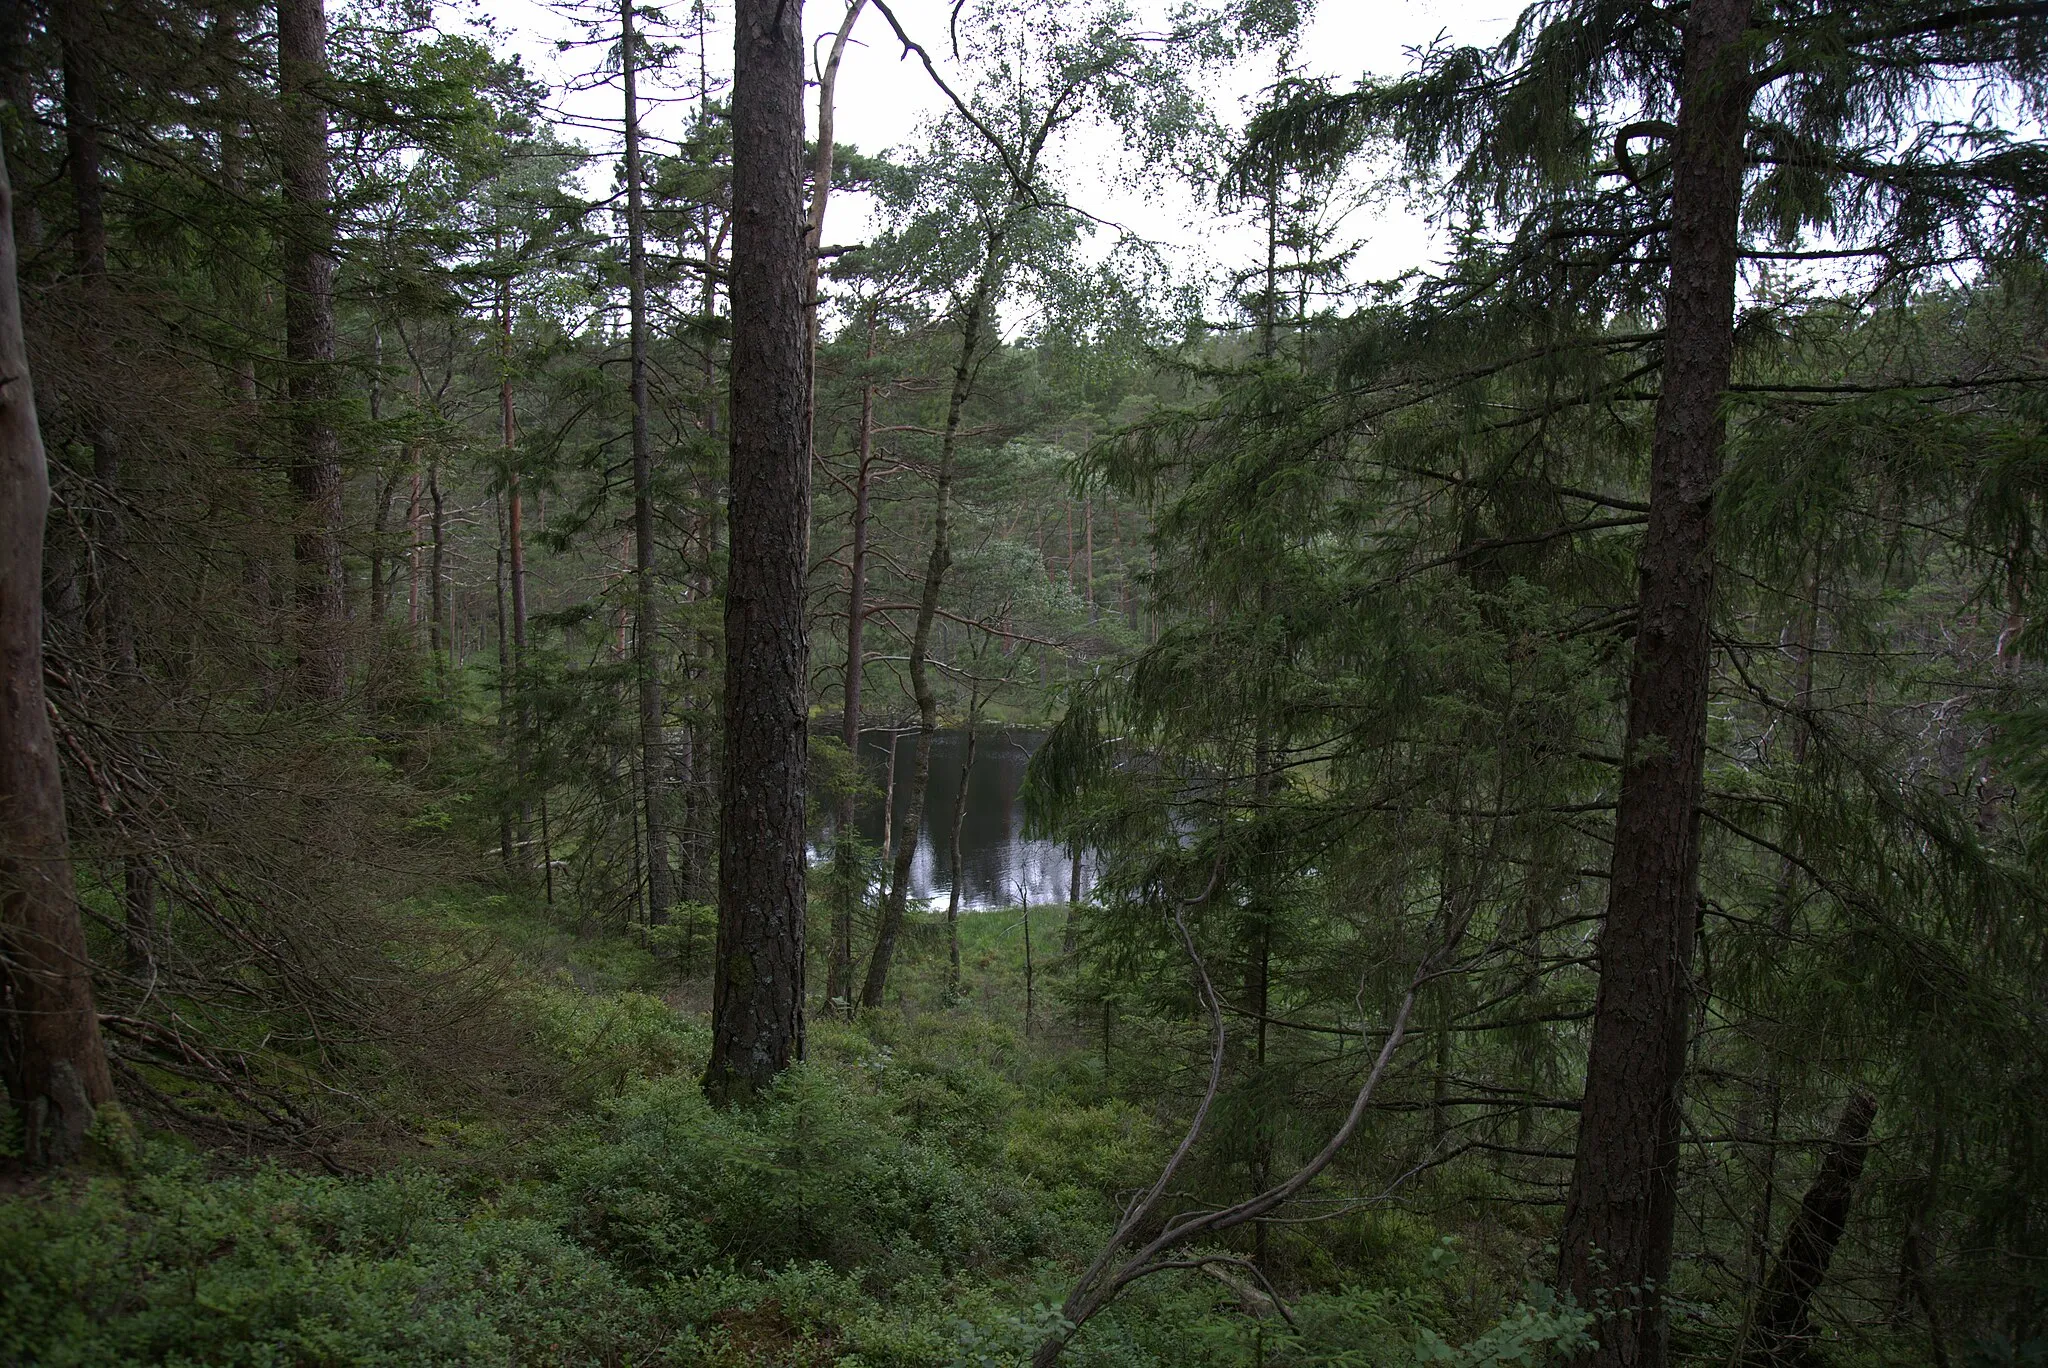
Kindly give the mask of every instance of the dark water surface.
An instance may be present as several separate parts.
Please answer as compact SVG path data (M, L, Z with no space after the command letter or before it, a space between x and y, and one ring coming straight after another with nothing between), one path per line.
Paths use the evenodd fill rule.
M1033 906L1069 900L1070 854L1065 844L1023 837L1023 812L1018 798L1028 759L1044 736L1039 731L983 729L979 735L961 836L961 907L978 910L1017 906L1027 895ZM965 751L965 733L951 728L935 733L923 825L911 867L910 898L943 910L955 878L948 851L950 822ZM866 730L861 736L858 754L875 787L882 790L893 742L896 775L895 810L898 822L907 811L916 734ZM860 805L855 826L863 839L878 850L882 839L882 800L879 794ZM833 820L814 835L814 860L829 854ZM1083 851L1080 887L1084 897L1093 884L1093 853Z

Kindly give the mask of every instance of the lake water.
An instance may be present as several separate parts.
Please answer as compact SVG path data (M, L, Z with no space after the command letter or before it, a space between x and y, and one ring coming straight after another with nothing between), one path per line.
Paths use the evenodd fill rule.
M1019 793L1028 760L1044 734L1032 731L984 729L979 736L961 833L961 904L964 909L983 910L1015 906L1027 895L1033 906L1068 901L1071 854L1063 843L1025 838ZM965 746L964 732L948 729L934 735L924 820L911 867L910 898L943 909L956 876L949 857L947 824L952 813ZM896 774L896 817L899 822L907 810L916 734L867 731L860 738L859 755L875 787L882 790L893 745ZM878 849L882 838L882 801L879 794L860 805L855 823L862 838ZM1093 886L1093 855L1084 849L1080 885L1083 896ZM830 824L814 838L814 860L829 854Z

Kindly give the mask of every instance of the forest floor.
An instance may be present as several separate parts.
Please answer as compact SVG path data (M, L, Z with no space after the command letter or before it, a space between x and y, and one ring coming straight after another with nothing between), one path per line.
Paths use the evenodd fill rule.
M523 900L474 894L422 909L492 940L527 1063L497 1107L441 1107L394 1087L394 1141L338 1176L275 1156L231 1158L168 1134L104 1123L89 1166L0 1201L0 1364L411 1365L1002 1365L1023 1363L1126 1194L1149 1180L1172 1142L1199 1054L1119 1020L1071 986L1058 952L1064 908L1034 910L1028 1033L1023 914L1011 910L962 917L962 991L949 994L944 920L922 918L909 936L888 1006L855 1022L813 1017L808 1058L758 1109L721 1114L701 1099L704 983L629 935L577 935ZM1390 1204L1273 1239L1292 1326L1246 1288L1191 1273L1149 1280L1077 1338L1064 1361L1078 1368L1261 1364L1540 1363L1572 1323L1514 1300L1538 1237L1506 1226L1456 1231Z

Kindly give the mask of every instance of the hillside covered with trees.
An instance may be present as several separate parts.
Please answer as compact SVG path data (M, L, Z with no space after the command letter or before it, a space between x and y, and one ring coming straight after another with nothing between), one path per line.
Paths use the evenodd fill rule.
M1314 0L550 0L542 47L513 8L410 0L5 0L0 41L0 1365L837 1365L841 1368L2040 1367L2048 1342L2048 4L1994 0L1541 0L1484 43L1442 36L1384 70L1313 46ZM868 49L933 110L898 146L842 142L834 124L886 94L845 75ZM1146 197L1203 220L1161 241L1123 220ZM1421 227L1427 260L1390 260L1374 231Z

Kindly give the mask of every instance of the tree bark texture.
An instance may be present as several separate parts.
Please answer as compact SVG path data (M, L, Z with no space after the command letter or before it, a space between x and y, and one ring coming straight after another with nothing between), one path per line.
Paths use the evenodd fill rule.
M1667 1356L1667 1321L1660 1299L1672 1262L1683 1078L1691 997L1690 980L1699 893L1699 822L1709 677L1713 502L1725 435L1721 404L1730 377L1745 132L1753 90L1744 40L1751 0L1696 0L1687 16L1676 143L1663 375L1653 434L1650 519L1638 566L1640 602L1600 979L1574 1170L1560 1243L1560 1283L1583 1303L1612 1309L1588 1362L1604 1367L1662 1368Z
M8 1096L24 1115L27 1156L32 1163L59 1162L76 1152L99 1106L113 1099L112 1080L99 1031L69 852L61 777L44 684L41 584L44 526L49 504L48 468L37 419L21 322L11 186L0 161L0 381L0 1012L4 1012L4 1063Z
M759 1092L803 1052L806 887L807 671L805 592L809 497L809 365L803 184L804 54L801 0L736 0L732 124L734 144L731 312L729 553L725 617L725 678L719 862L719 922L713 991L713 1043L704 1086L715 1103L736 1102Z
M342 544L343 490L339 436L334 422L336 333L335 329L332 188L324 99L326 23L323 0L278 0L278 32L280 109L279 145L285 212L282 250L288 396L293 444L291 479L299 504L294 532L295 581L300 689L309 698L330 702L343 697L346 681Z
M1878 1102L1873 1094L1860 1088L1847 1100L1815 1177L1791 1224L1761 1293L1751 1329L1752 1344L1744 1363L1750 1368L1789 1368L1803 1359L1812 1345L1811 1304L1842 1235L1868 1152Z

